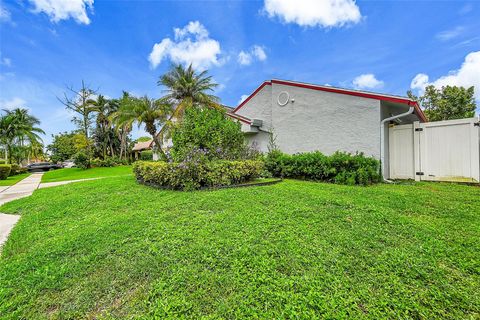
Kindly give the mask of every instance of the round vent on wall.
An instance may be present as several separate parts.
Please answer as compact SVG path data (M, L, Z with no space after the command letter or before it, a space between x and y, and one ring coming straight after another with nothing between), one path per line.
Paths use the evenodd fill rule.
M277 101L280 106L284 106L287 105L290 99L288 92L284 91L278 95Z

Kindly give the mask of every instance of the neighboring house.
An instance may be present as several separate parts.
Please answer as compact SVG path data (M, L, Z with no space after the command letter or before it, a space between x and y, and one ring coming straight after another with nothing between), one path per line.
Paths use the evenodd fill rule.
M289 153L305 152L318 150L326 154L331 154L339 150L353 153L360 152L378 159L383 159L383 173L388 172L388 123L407 124L416 121L425 122L426 118L417 103L405 97L302 83L293 81L271 80L263 83L228 115L240 121L248 142L255 145L261 152L267 152L272 133L277 147L284 152ZM405 113L409 113L391 121L387 119Z
M147 140L149 141L139 142L135 143L134 148L133 146L132 151L134 154L134 159L138 160L140 157L140 153L143 151L148 150L152 150L154 145L153 140Z

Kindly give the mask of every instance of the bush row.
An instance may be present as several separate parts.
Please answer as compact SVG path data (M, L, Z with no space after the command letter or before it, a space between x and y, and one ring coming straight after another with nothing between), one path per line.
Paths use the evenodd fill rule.
M0 180L4 180L8 178L10 174L11 170L11 165L5 164L0 164Z
M252 160L235 161L219 160L204 162L183 162L179 163L171 162L167 163L162 161L157 162L139 161L135 162L133 166L134 173L138 181L147 184L165 188L180 190L192 190L204 188L213 188L238 184L253 180L259 176L263 168L263 162Z
M329 156L327 156L319 152L300 153L292 155L285 154L276 150L270 152L265 159L265 167L273 176L277 177L294 178L318 181L322 181L352 185L356 184L363 185L367 185L381 181L380 170L380 162L372 157L366 157L361 152L353 155L345 152L337 152Z
M104 159L95 158L97 159L92 159L90 162L90 166L93 167L111 167L123 165L128 165L128 161L126 159L122 159L115 157L108 157Z

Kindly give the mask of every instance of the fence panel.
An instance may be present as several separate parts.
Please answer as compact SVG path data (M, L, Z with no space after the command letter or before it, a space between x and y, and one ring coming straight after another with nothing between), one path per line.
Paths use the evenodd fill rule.
M480 182L480 130L478 118L452 120L424 123L417 122L413 124L394 126L389 129L389 143L390 179L409 179L433 181L476 182Z

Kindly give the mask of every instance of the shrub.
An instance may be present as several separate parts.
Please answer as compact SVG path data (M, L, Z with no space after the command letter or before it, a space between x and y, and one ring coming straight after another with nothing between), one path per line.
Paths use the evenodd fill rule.
M153 151L149 150L145 150L140 153L140 160L147 161L152 161L153 159Z
M11 170L11 165L5 164L0 164L0 180L5 180L9 177Z
M300 153L292 155L285 154L277 150L273 150L265 157L265 167L272 175L276 177L297 178L318 181L323 181L351 185L355 184L366 185L381 181L379 170L380 166L379 161L372 157L365 157L361 152L354 155L343 152L337 152L330 156L326 156L320 152Z
M0 164L6 164L6 161L2 159L0 159Z
M12 176L27 172L27 168L21 167L20 165L16 164L12 164L11 167L10 176Z
M90 160L89 158L84 152L80 151L74 157L74 161L76 166L82 169L86 169L90 168Z
M210 108L187 108L184 116L182 120L177 126L173 128L172 138L173 146L171 149L171 155L174 161L181 162L187 159L191 153L199 149L205 151L205 156L210 160L217 160L221 159L226 160L252 159L245 142L240 124L230 119L222 111Z
M192 190L204 188L212 188L243 183L258 177L262 171L263 165L262 161L248 160L237 161L219 160L214 161L191 161L178 163L172 162L168 163L163 161L155 162L138 161L134 163L133 168L134 173L138 181L144 183L160 187L179 190Z
M106 157L105 159L101 159L97 158L90 161L90 166L93 167L111 167L123 165L127 165L128 161L124 159L122 159L115 157Z

